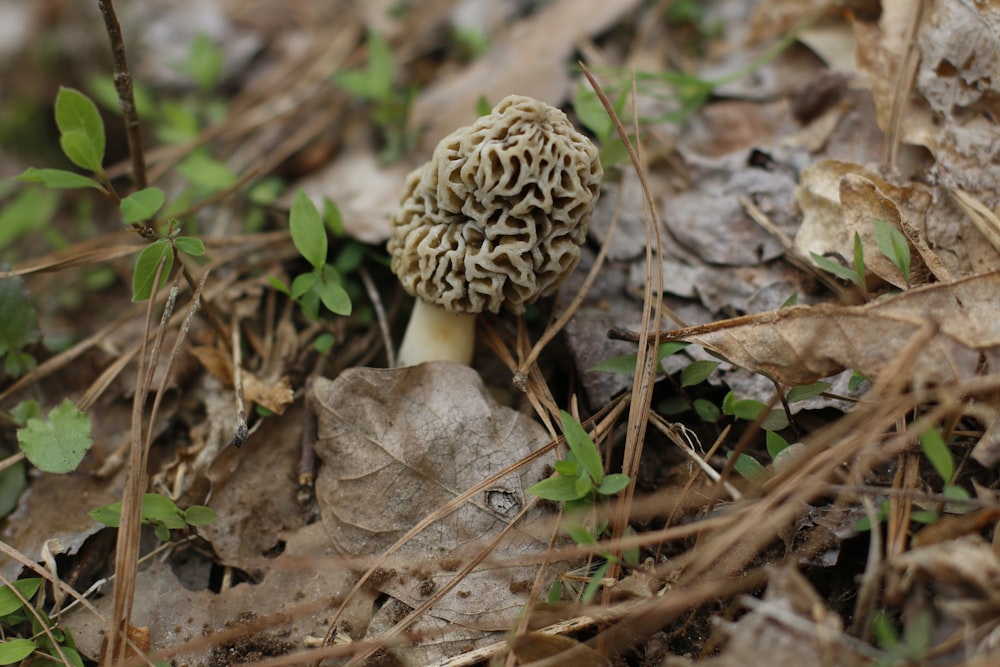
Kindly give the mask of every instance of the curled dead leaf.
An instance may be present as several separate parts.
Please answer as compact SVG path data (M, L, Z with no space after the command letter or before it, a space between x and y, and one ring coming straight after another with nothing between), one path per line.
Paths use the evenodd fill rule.
M981 352L992 351L1000 345L1000 273L995 272L946 284L935 284L915 289L861 306L798 306L674 331L662 339L697 343L737 365L790 385L806 384L849 368L873 379L895 362L911 340L928 326L937 327L937 332L919 352L912 365L912 381L919 383L946 383L974 375L980 371Z
M248 402L260 405L276 414L283 414L286 408L294 399L294 394L287 377L283 376L272 382L263 380L247 370L242 370L243 398ZM201 346L192 348L191 352L208 372L229 386L233 385L233 370L230 358L214 347Z

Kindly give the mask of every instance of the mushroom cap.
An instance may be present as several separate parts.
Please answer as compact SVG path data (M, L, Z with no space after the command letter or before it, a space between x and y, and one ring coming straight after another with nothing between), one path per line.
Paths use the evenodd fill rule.
M489 114L447 136L436 147L431 160L408 176L400 208L392 215L392 234L387 246L392 258L392 269L408 293L452 312L499 312L502 308L521 314L525 305L556 290L578 263L588 220L598 196L603 173L596 147L571 125L563 111L522 95L504 98Z

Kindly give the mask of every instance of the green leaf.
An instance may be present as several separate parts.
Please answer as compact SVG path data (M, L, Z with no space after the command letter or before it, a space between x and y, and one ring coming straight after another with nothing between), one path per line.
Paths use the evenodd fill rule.
M60 197L58 193L38 188L25 188L0 210L0 249L6 248L15 240L33 232L44 230L51 223L59 204Z
M219 81L224 62L224 51L220 46L215 44L209 36L203 33L198 33L192 41L188 58L184 68L193 79L200 90L206 92L212 89Z
M594 598L597 592L603 583L603 579L608 570L610 564L609 561L604 561L594 572L581 595L581 602L588 605Z
M195 237L185 236L181 236L174 239L174 245L178 251L190 256L202 256L205 252L205 245L201 240Z
M963 501L971 499L969 492L965 488L952 484L945 484L942 491L943 495L950 500Z
M143 497L141 514L144 521L159 523L170 529L179 529L186 526L182 513L172 500L160 494L152 493L145 493Z
M24 371L22 360L16 356L21 349L36 342L40 336L36 310L30 301L22 277L15 276L0 280L0 354L14 359L13 368L8 368L8 374L14 376L20 375L20 373L10 371Z
M856 371L853 371L849 380L848 387L850 391L854 391L858 389L867 379L864 375Z
M480 95L476 102L475 110L478 117L489 115L492 110L492 106L485 95Z
M61 145L66 156L77 166L97 173L101 173L105 147L105 135L103 123L98 110L93 101L81 92L71 88L61 87L55 102L55 119L61 134Z
M329 333L323 333L318 336L313 343L313 347L321 354L327 354L332 348L336 341L335 337Z
M684 396L680 394L670 394L657 404L657 411L666 416L670 417L683 414L691 410L692 406Z
M546 500L557 501L566 501L578 499L579 495L576 489L575 478L560 475L543 480L527 488L526 493L533 495Z
M575 487L578 498L584 498L588 497L594 489L594 484L589 474L582 473L577 476L575 483Z
M394 75L394 68L392 52L388 42L376 32L369 31L367 37L368 69L368 76L369 92L372 99L380 101L388 101L392 96L392 87Z
M88 512L88 516L100 523L109 527L117 527L120 525L122 504L120 501L94 509Z
M121 200L119 207L126 224L144 221L153 217L157 210L161 208L165 200L164 192L156 187L148 187L131 194Z
M565 476L574 477L578 476L580 468L578 463L571 460L564 459L558 460L553 464L555 471Z
M316 207L303 190L299 189L291 207L289 224L293 243L301 255L317 270L321 269L325 264L327 256L327 240L325 226Z
M853 252L854 268L858 279L857 283L862 290L866 287L864 278L865 272L865 265L862 240L859 233L855 231L854 238Z
M830 273L847 280L859 286L862 284L862 280L854 269L848 268L830 259L811 252L810 255L814 262L822 269Z
M105 192L105 188L97 181L89 177L77 173L59 169L38 169L31 166L14 179L18 181L39 183L48 188L56 189L93 188Z
M140 302L150 298L154 290L154 284L156 277L156 272L161 260L165 262L160 276L160 283L156 288L158 289L164 285L169 277L173 261L173 248L167 239L160 239L150 244L144 248L137 258L133 278L133 301Z
M930 524L935 522L940 518L940 514L938 512L931 510L915 510L911 512L910 518L912 522L923 524Z
M189 155L177 165L176 170L193 185L202 190L213 192L223 191L237 183L238 178L226 164L211 157L203 151L195 151Z
M911 257L908 240L904 234L894 226L881 219L874 219L874 231L877 244L882 253L899 269L908 284L910 279Z
M623 490L630 484L630 480L628 476L620 473L615 473L606 475L597 489L598 493L606 496L613 495Z
M0 518L7 516L16 509L21 495L27 486L25 461L19 461L0 472Z
M321 301L326 308L335 314L345 316L350 315L352 311L352 304L349 295L339 282L331 277L332 271L329 270L321 276L319 281L313 288L319 295Z
M217 520L218 516L213 510L206 506L198 505L193 505L184 510L183 517L187 524L193 526L201 526L210 524Z
M332 234L338 238L345 238L347 235L344 227L342 215L338 206L333 201L328 198L324 197L323 204L324 204L323 217L324 222Z
M289 292L293 299L299 299L316 285L320 279L320 273L316 270L298 275L293 281Z
M765 416L760 425L762 429L773 431L779 431L788 427L789 423L787 415L783 409L774 409Z
M28 460L36 467L45 472L58 473L67 473L75 470L93 443L90 433L91 427L90 417L78 410L72 401L66 399L57 407L52 409L45 421L35 418L29 419L26 426L17 430L17 437L21 448Z
M157 522L153 522L154 532L155 535L160 541L165 542L169 541L171 537L169 530L164 524Z
M37 643L31 640L22 638L15 638L0 642L0 665L9 665L18 663L32 653L38 647Z
M596 136L601 143L606 142L614 130L613 121L608 115L596 92L589 85L581 84L578 88L573 100L573 110L582 124Z
M9 586L2 586L0 589L0 617L6 616L22 608L23 603ZM23 597L29 600L36 594L42 582L42 578L27 578L18 580L12 582L12 584Z
M693 407L699 418L708 423L716 423L721 418L722 414L718 406L714 403L706 399L699 398L693 401Z
M819 395L831 388L831 384L823 381L819 381L806 385L801 385L791 388L788 393L786 399L788 403L792 403L809 399Z
M795 292L788 297L780 306L779 309L783 309L798 304L798 294L799 293Z
M577 461L598 486L602 482L604 474L600 453L593 441L578 421L565 411L560 412L562 428L567 444Z
M563 584L561 579L556 578L553 582L549 590L546 598L548 603L555 604L563 600Z
M684 368L681 374L681 387L687 387L699 384L707 379L709 375L713 372L720 362L706 360L700 360L693 362Z
M790 445L782 436L775 432L769 430L765 432L765 442L768 453L772 460L782 451Z
M564 528L569 536L579 545L584 546L595 545L597 542L590 529L580 524L574 523L565 523Z
M270 275L267 279L272 288L287 295L291 295L290 289L284 282L277 278Z
M950 483L954 474L954 461L952 455L940 433L935 429L929 429L921 434L919 438L923 452L946 484Z
M740 454L732 468L745 479L755 484L759 484L768 479L770 475L765 467L752 457L746 454Z
M635 369L637 364L637 354L626 354L609 357L588 370L593 371L597 371L613 373L627 374L631 375L635 373Z

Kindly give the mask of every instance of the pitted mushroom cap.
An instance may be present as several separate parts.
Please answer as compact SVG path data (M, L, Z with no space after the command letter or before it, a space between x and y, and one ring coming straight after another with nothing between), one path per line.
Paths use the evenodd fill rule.
M526 304L554 291L576 266L603 175L596 147L572 126L562 111L524 96L509 96L472 125L457 130L439 142L430 161L408 175L401 207L392 215L392 234L388 244L393 270L408 293L452 312L499 312L502 307L519 314Z

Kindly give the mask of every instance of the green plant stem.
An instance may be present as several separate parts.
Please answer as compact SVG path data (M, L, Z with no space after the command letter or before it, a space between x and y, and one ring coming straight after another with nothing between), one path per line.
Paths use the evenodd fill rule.
M135 189L140 190L146 188L148 184L142 141L141 130L135 103L131 76L128 66L123 35L111 0L97 0L103 16L111 47L114 69L114 81L125 123L128 144L132 165L132 175Z

